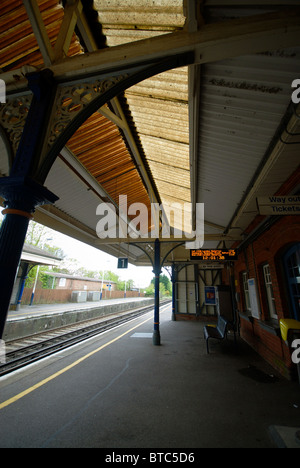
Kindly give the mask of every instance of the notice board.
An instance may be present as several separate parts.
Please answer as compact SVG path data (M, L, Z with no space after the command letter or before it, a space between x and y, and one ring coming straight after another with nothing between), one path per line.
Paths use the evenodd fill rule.
M211 286L205 286L205 305L213 305L213 306L217 305L217 287Z

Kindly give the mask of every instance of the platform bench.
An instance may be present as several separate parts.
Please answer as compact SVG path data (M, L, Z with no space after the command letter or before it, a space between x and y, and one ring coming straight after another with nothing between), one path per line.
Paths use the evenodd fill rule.
M208 343L210 337L215 339L222 340L227 337L227 331L229 323L224 317L220 316L219 315L218 320L218 321L216 326L212 325L208 325L204 326L204 337L206 340L207 352L209 355L209 347Z

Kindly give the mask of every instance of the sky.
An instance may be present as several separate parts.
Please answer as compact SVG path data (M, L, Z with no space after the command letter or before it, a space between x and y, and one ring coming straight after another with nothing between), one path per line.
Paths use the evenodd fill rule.
M136 287L144 288L148 287L154 275L152 271L152 267L137 267L131 264L130 263L128 269L118 269L117 266L118 261L116 257L111 256L101 251L58 232L52 231L53 235L53 240L48 243L61 248L68 257L76 259L85 269L96 271L112 271L118 275L123 280L133 279Z
M111 271L117 274L121 280L134 280L135 287L140 288L145 288L149 286L154 275L152 271L152 267L139 267L129 264L128 269L117 269L117 258L109 255L99 250L53 230L47 228L50 233L48 237L52 240L47 240L47 244L52 246L61 248L66 256L69 258L76 259L79 265L87 270L98 271ZM0 212L0 220L4 219Z

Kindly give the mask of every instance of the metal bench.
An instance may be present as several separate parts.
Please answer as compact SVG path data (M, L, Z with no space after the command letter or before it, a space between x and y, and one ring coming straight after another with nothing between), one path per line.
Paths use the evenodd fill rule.
M227 337L227 331L229 323L224 317L220 316L219 315L217 325L208 325L204 326L204 336L206 340L207 352L209 355L209 347L208 343L210 337L215 339L222 340Z

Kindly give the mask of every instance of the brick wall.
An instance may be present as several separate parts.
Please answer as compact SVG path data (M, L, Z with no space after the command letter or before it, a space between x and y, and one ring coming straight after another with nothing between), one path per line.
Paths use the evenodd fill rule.
M63 285L60 284L60 278L56 278L55 289L66 289L76 291L84 291L82 290L91 291L100 291L102 282L98 280L93 281L89 280L80 279L74 278L66 278L65 280L65 284ZM116 289L116 285L115 283L111 283L111 289L112 291ZM107 289L107 283L104 283L103 289Z
M71 302L71 295L72 291L64 289L60 290L44 289L36 289L34 297L34 304L47 304L62 303L66 303ZM22 305L29 305L33 288L25 288L22 298Z
M63 289L37 289L35 293L34 300L34 304L43 304L66 303L71 302L71 296L73 290ZM124 297L124 291L113 291L103 290L103 299L115 299ZM22 298L22 305L28 305L30 301L32 292L32 288L25 288ZM127 291L126 298L139 297L138 291ZM140 293L140 297L144 297L144 293ZM93 289L96 290L100 289Z
M287 286L283 264L283 256L291 246L300 242L300 216L281 216L278 221L251 243L244 251L240 252L238 259L234 264L235 287L240 299L237 305L240 314L241 330L241 336L264 358L275 368L288 378L296 375L296 369L291 360L291 352L281 338L279 324L280 318L290 318L291 314L289 307ZM248 316L252 313L245 310L245 303L243 291L242 273L248 270L248 278L256 278L261 312L260 320ZM278 319L272 320L270 316L264 279L263 268L264 263L269 265L276 308ZM275 195L288 195L298 186L300 178L300 166L283 185ZM265 216L258 215L245 231L245 234L250 234L265 220ZM229 284L228 273L225 268L222 275L224 284Z
M295 371L294 366L291 361L289 349L281 339L279 331L279 319L291 317L288 303L285 276L283 266L283 256L288 248L300 240L300 224L298 216L283 216L272 226L242 252L234 266L236 290L239 294L238 310L241 314L241 336L261 355L286 377L290 377ZM261 310L261 319L251 318L251 322L247 316L250 312L245 311L245 305L242 281L242 273L248 270L248 278L255 278L257 283L259 299ZM269 264L278 321L272 321L270 316L263 273L263 264Z

